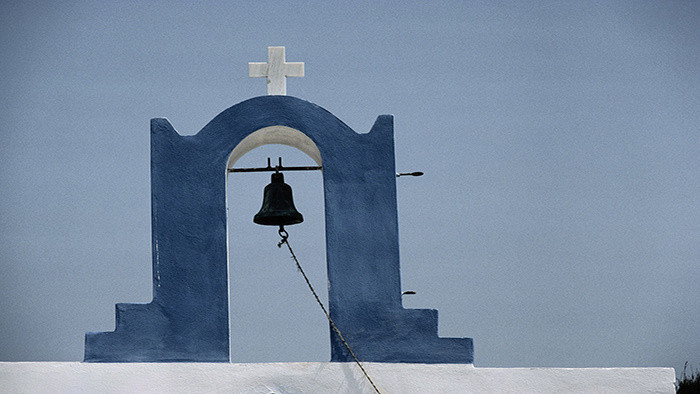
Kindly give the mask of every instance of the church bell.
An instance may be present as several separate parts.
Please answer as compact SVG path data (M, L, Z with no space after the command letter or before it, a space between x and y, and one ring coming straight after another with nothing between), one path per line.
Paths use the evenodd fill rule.
M271 175L271 183L265 186L262 206L259 212L254 216L253 221L257 224L275 226L280 226L297 224L303 222L303 215L297 211L294 205L292 195L292 190L290 186L284 182L284 178L282 173L276 172Z

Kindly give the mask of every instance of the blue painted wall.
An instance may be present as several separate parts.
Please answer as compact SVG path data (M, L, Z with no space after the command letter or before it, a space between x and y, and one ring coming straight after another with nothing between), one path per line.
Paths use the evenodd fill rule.
M180 136L166 119L153 119L151 123L152 240L153 250L153 301L147 304L116 304L116 331L86 333L85 362L147 362L180 361L225 362L229 361L229 341L226 209L226 171L229 154L246 136L264 127L282 125L298 130L313 140L322 155L326 224L326 240L330 314L360 360L380 362L473 363L472 338L438 338L437 333L437 310L403 309L401 299L393 130L393 117L380 115L369 133L358 134L329 112L311 103L289 96L263 96L244 101L222 112L194 136ZM352 361L346 349L331 329L331 361Z

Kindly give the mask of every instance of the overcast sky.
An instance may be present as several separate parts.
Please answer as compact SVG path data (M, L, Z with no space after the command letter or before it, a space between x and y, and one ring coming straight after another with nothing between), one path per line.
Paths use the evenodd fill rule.
M114 303L151 301L150 188L150 118L166 117L181 134L194 134L220 112L240 101L267 93L264 79L248 79L247 62L266 60L267 46L286 45L288 61L305 61L306 77L288 79L287 93L323 106L358 132L367 132L379 114L394 114L397 170L426 172L424 177L397 179L403 289L418 292L404 298L404 307L439 309L440 336L474 337L476 367L552 366L559 367L667 366L681 369L685 360L700 368L700 114L700 1L636 1L566 2L273 2L60 2L2 1L0 10L0 361L82 361L85 332L114 330ZM286 253L276 247L276 230L252 224L270 174L229 175L232 361L329 361L328 325ZM290 240L316 287L327 293L321 173L287 174L305 223L289 228ZM236 165L260 166L268 156L283 156L286 165L312 165L311 159L294 149L265 146L247 154Z

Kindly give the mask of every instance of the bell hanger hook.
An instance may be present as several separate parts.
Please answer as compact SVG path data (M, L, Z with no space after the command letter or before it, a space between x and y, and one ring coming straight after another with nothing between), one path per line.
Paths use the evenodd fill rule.
M285 230L283 225L280 225L279 227L278 234L280 235L281 239L277 244L278 248L281 248L284 243L286 243L289 236L289 235L286 230Z

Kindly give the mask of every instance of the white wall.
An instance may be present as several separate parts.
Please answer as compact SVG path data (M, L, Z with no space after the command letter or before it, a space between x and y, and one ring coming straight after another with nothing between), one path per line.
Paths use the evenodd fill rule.
M20 363L0 363L0 392L7 393L27 392L36 393L167 393L216 392L257 393L372 393L372 388L354 363L270 363L251 364L175 363L126 363L120 364L61 362L24 362ZM365 368L383 393L559 393L566 392L589 393L674 393L675 372L671 368L476 368L471 365L453 364L408 364L364 363Z

